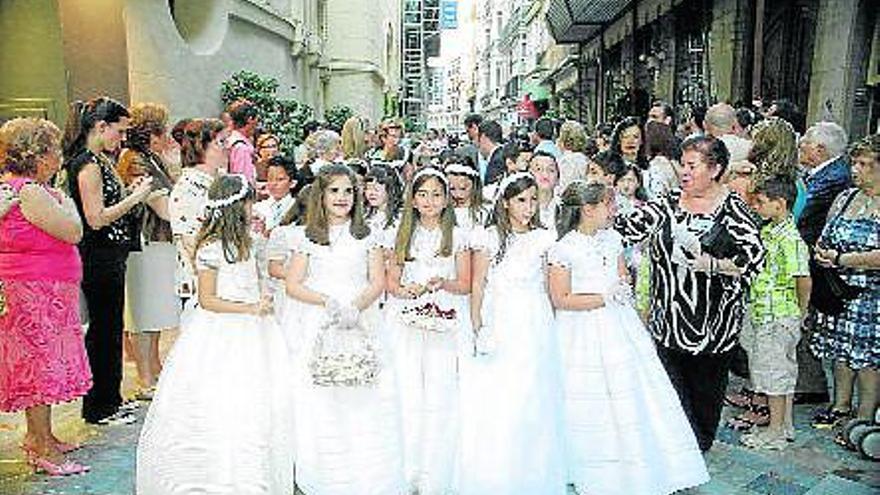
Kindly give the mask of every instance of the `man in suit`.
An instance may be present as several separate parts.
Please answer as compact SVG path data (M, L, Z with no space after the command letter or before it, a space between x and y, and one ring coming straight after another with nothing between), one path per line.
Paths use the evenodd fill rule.
M828 122L818 122L808 129L799 142L799 160L806 170L805 185L805 204L796 220L798 229L803 239L812 251L822 232L832 203L839 193L852 186L850 166L846 158L847 136L845 130L836 123ZM804 333L798 347L798 375L795 403L823 403L828 401L828 385L820 362L809 350L809 340L815 328L809 327L804 329ZM829 294L822 294L814 283L811 299L834 297ZM816 280L818 266L811 257L810 266L812 279Z
M479 124L479 132L478 145L480 153L487 161L488 163L484 179L484 186L500 180L505 175L506 169L505 163L501 153L502 135L502 128L495 120L485 120Z

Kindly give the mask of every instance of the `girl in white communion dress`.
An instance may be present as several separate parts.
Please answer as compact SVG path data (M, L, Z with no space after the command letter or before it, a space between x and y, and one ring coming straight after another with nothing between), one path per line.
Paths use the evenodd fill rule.
M569 465L569 478L579 493L594 495L665 495L709 481L708 474L695 438L678 398L656 353L653 341L633 308L620 235L608 226L614 190L600 183L577 181L569 185L562 195L558 222L560 239L549 252L549 288L556 315L563 364Z
M537 227L537 184L529 172L519 172L505 178L499 185L491 226L472 237L473 277L471 304L471 317L476 335L476 357L463 360L461 368L462 412L462 444L460 486L460 495L517 495L522 494L565 495L566 489L562 407L562 390L558 348L552 310L546 288L546 252L555 240L555 232Z
M137 494L142 495L174 495L183 493L265 495L293 493L292 437L288 356L282 336L271 315L271 299L262 296L250 229L254 192L243 175L228 175L217 178L208 192L207 218L198 236L196 254L199 304L183 322L180 334L166 363L141 433L137 451Z
M409 489L422 495L443 495L454 493L454 468L458 453L459 415L458 362L460 342L467 338L466 329L470 329L466 296L470 291L470 254L467 248L465 231L455 226L455 215L449 197L449 186L443 173L433 168L424 168L414 175L413 184L407 189L403 214L387 276L390 297L386 305L386 323L395 333L395 364L401 391L402 418L404 431L404 465Z
M385 288L384 252L377 236L371 233L363 218L363 206L354 173L345 165L332 164L322 167L311 187L304 240L291 260L286 282L288 296L299 301L295 317L285 316L288 334L298 336L294 355L296 450L296 475L298 487L307 495L398 495L406 493L403 473L401 428L397 385L391 358L392 342L376 303Z

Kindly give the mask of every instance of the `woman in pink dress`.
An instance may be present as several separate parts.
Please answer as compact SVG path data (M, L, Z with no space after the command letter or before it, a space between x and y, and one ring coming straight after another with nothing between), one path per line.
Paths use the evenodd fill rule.
M0 412L26 411L27 432L22 445L29 463L37 470L55 476L86 472L89 468L65 457L78 446L60 441L52 432L50 408L52 404L69 401L85 394L93 384L83 341L78 302L81 264L76 245L82 234L81 222L71 199L48 185L61 163L61 133L55 125L45 120L31 118L10 120L0 128L0 164L3 174L0 190L0 328Z

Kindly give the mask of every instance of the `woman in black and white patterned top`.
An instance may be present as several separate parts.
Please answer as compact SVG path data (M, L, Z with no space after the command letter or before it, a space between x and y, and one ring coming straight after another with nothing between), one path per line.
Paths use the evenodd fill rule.
M89 327L85 339L94 385L83 400L82 415L86 422L94 424L132 423L136 418L120 409L122 398L119 390L122 377L122 341L126 262L133 241L132 230L133 222L140 220L141 209L137 206L146 200L151 191L151 178L143 178L133 184L130 191L126 190L115 168L115 163L111 156L118 148L128 126L129 111L120 103L105 97L99 97L84 103L76 102L72 104L64 140L65 166L71 196L83 221L83 237L78 246L83 266L81 287L88 307Z
M647 239L651 264L651 305L649 326L658 345L658 353L680 397L702 450L709 450L714 439L720 415L732 348L736 343L744 311L749 283L762 266L764 251L759 235L759 227L754 221L745 202L719 182L728 163L729 153L721 141L708 136L695 136L683 142L681 188L617 219L616 228L628 242L636 243Z

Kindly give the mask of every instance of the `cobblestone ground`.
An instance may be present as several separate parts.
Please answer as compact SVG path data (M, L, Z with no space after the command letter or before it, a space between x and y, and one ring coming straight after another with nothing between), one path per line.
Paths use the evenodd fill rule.
M875 495L880 493L880 464L861 459L858 455L844 450L833 443L830 431L815 431L808 425L812 407L798 406L796 410L797 441L783 453L753 452L738 446L738 435L727 428L720 429L717 443L706 456L712 480L704 486L687 491L688 495L759 495ZM79 403L74 403L54 409L55 423L62 437L84 442L86 446L72 457L92 466L92 472L82 476L54 479L33 475L24 462L17 445L23 433L22 415L0 415L0 495L131 495L134 491L134 459L136 442L141 422L132 425L98 429L86 425L78 419ZM126 364L126 390L132 391L133 364ZM145 411L143 407L138 413L142 421ZM725 410L725 418L736 411Z

